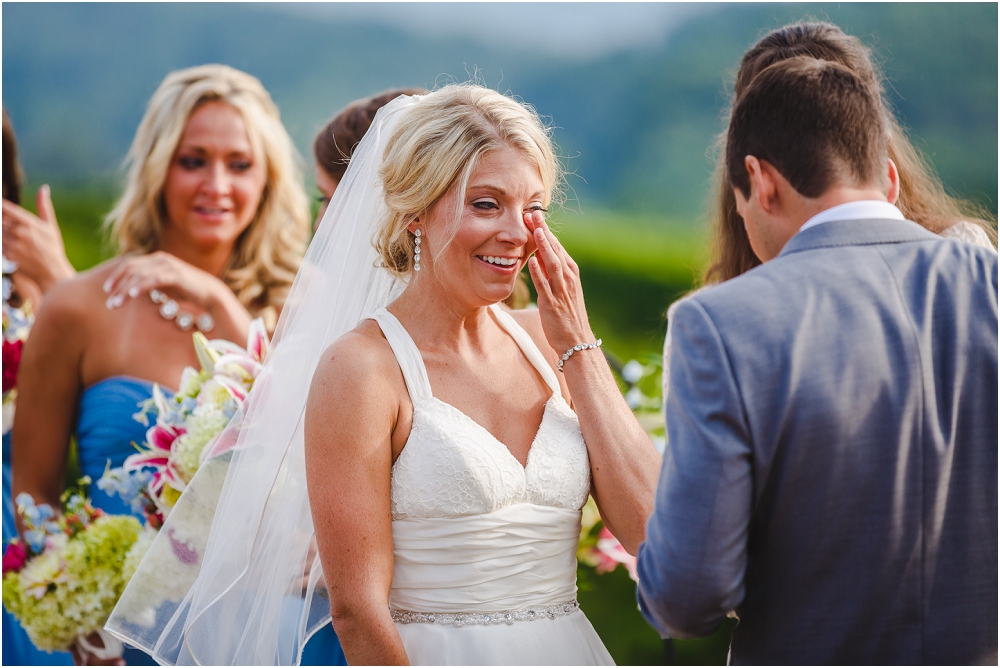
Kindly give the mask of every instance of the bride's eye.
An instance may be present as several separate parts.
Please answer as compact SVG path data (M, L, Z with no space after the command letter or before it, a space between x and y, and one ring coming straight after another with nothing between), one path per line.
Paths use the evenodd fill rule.
M473 207L484 211L488 211L495 210L499 208L498 204L492 200L479 200L472 203Z
M527 211L540 211L544 213L548 213L548 210L538 203L535 203L528 206Z

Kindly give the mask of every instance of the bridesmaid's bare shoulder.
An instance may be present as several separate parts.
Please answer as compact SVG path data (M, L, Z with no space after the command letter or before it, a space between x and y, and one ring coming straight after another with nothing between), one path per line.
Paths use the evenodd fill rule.
M97 306L104 307L107 296L103 289L103 285L119 262L120 258L112 258L92 268L79 273L75 277L61 281L53 286L46 294L42 304L44 308L54 313L82 315L93 310Z

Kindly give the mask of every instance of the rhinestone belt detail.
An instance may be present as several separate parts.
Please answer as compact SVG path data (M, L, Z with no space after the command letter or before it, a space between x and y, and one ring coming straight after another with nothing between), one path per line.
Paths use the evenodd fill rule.
M395 610L391 612L393 621L405 624L414 623L425 623L448 624L457 626L472 625L512 624L519 621L532 621L540 619L552 619L571 614L579 610L579 603L575 600L566 603L552 606L536 607L518 610L512 610L484 613L425 613L402 610Z

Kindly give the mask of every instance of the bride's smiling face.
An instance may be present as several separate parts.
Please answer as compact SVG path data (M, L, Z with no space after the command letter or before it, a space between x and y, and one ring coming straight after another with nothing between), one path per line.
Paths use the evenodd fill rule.
M416 279L436 279L470 308L501 302L511 294L517 276L535 249L534 240L524 221L525 213L542 209L546 191L537 166L515 148L505 148L485 154L472 171L463 201L459 201L458 186L454 186L431 207L427 213L409 226L409 230L422 229L422 268ZM461 217L457 232L448 244L457 214Z

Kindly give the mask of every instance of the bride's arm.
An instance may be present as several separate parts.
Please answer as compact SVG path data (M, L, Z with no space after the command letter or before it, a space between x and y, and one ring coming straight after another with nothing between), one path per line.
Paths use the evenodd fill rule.
M386 373L384 355L373 339L352 331L325 351L312 382L305 417L305 458L311 511L330 601L333 624L350 665L407 665L407 656L390 615L388 601L393 571L393 555L390 498L390 481L392 461L391 438L396 421L399 401L391 382L393 375Z
M661 460L651 441L627 405L607 363L599 349L577 351L565 362L563 375L588 448L593 479L593 494L605 524L630 554L635 554L644 538L646 521L652 512ZM578 267L547 228L540 213L535 213L525 217L535 236L537 254L528 263L538 294L539 313L546 340L559 357L573 346L594 341L584 305Z

